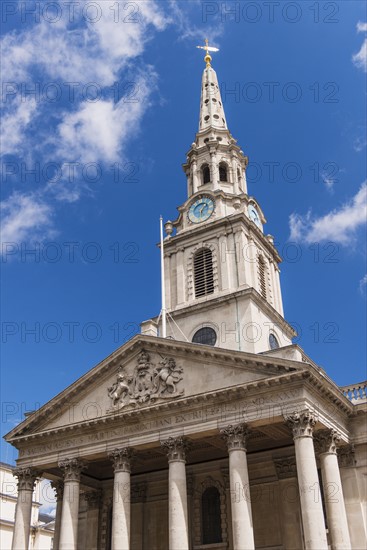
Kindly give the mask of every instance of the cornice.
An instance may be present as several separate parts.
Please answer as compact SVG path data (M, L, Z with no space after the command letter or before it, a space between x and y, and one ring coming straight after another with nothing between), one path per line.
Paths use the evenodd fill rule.
M249 237L258 239L261 244L267 251L279 264L283 261L274 245L272 244L254 222L247 218L246 213L242 211L226 216L222 216L216 219L210 220L194 227L189 227L182 230L164 241L165 249L165 253L172 253L171 249L177 246L182 246L182 241L187 241L192 236L196 238L201 235L205 234L210 229L212 239L217 236L213 233L218 230L221 237L223 234L232 234L235 228L235 224L246 228ZM180 223L187 204L192 199L199 195L205 194L215 196L224 196L224 192L220 192L220 195L209 191L202 191L192 196L189 201L186 201L182 207L179 207L180 215L172 224L176 227ZM243 194L238 196L231 195L231 200L248 196ZM226 226L226 232L223 233L222 225ZM251 200L257 204L255 200L251 196Z
M198 299L194 303L182 307L169 310L170 315L177 317L185 316L197 310L206 311L218 306L218 304L231 301L243 297L247 297L253 299L257 306L263 310L271 317L276 319L275 321L291 339L296 336L296 332L286 320L276 311L274 307L265 300L252 286L238 291L228 291L228 293L217 295L211 295L202 300Z
M266 379L261 379L240 385L227 387L222 389L192 396L179 398L174 401L161 403L155 405L143 406L139 410L134 409L118 412L114 411L98 418L38 432L33 434L16 436L10 441L19 443L45 439L46 438L64 434L69 436L73 433L77 434L86 428L94 428L98 426L110 427L114 424L122 425L132 420L141 421L148 419L157 414L166 412L171 410L177 413L177 408L182 409L188 406L190 407L203 404L209 405L213 402L217 403L230 402L249 393L254 390L258 390L266 388L274 388L290 382L301 381L308 377L308 373L303 371L291 372Z
M125 418L138 417L143 414L151 415L155 411L166 410L170 407L174 408L176 403L185 406L192 403L206 401L213 396L216 400L221 396L225 399L232 399L234 395L248 391L252 388L265 387L287 382L294 379L305 379L322 394L349 416L354 414L354 406L340 391L339 387L327 378L312 365L281 358L236 351L157 337L141 335L137 335L128 342L118 349L34 413L27 418L4 437L7 442L19 442L56 433L69 433L77 428L115 421L116 413L88 421L34 434L21 435L28 429L47 418L63 407L85 388L105 373L115 368L123 360L135 357L143 346L147 351L154 352L158 351L170 354L179 352L198 360L198 357L212 359L240 368L261 366L285 369L289 372L278 377L274 376L268 379L260 380L239 386L225 388L204 394L188 397L182 397L170 403L162 403L137 410L133 410L120 414Z

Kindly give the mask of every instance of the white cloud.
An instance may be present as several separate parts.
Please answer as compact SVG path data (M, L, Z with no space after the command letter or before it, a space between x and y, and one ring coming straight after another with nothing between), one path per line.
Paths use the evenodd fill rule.
M81 102L77 111L70 113L65 113L62 121L58 127L58 134L57 139L60 156L67 157L72 152L73 158L80 160L84 163L104 161L109 162L117 161L128 139L137 132L143 115L149 104L149 97L155 87L155 74L147 68L145 78L139 77L133 84L127 96L122 97L116 104L111 100L102 100L95 103ZM150 74L149 84L147 78Z
M224 31L224 26L220 21L220 16L215 17L212 25L206 22L204 31L202 26L198 27L193 24L188 11L191 8L202 11L203 7L201 0L191 0L191 2L184 3L184 9L182 9L182 2L175 0L169 0L169 5L172 12L172 16L175 24L178 29L179 40L194 39L198 40L198 45L203 44L204 37L208 38L211 44L217 46L215 39L222 35Z
M110 0L96 4L101 11L99 20L93 24L80 17L77 25L71 23L66 9L62 20L52 24L44 19L26 30L5 34L1 44L3 64L2 69L3 80L7 94L2 106L5 112L4 121L3 154L19 154L19 144L23 142L23 148L33 150L34 134L30 135L25 131L36 115L46 114L48 125L43 124L43 144L48 146L55 134L54 125L58 118L63 118L61 128L67 141L67 125L70 133L74 121L81 126L77 136L81 142L86 131L100 129L103 138L98 142L95 135L84 141L92 144L94 153L98 152L98 158L105 154L106 150L112 154L122 147L112 142L112 130L117 130L114 123L109 131L103 119L105 115L111 122L112 103L101 100L99 105L85 105L86 97L82 94L85 84L95 83L95 89L113 95L112 86L118 81L122 88L127 82L139 80L140 87L145 90L142 101L147 99L152 70L145 66L143 71L141 62L132 68L131 61L141 55L153 31L162 31L169 21L155 0L147 0L127 4ZM134 115L138 119L146 112L144 107L131 106L122 113L126 119L126 132L136 129L131 119ZM58 89L63 101L52 103L52 118L46 108L51 105L43 100L49 83ZM24 101L24 90L39 87L40 91L35 98L27 94L28 101ZM116 141L126 134L118 128ZM96 124L92 124L90 120L91 116L96 116ZM116 106L116 114L122 111L121 106ZM65 159L70 161L70 151ZM39 79L34 75L43 75ZM40 140L37 147L42 147Z
M66 82L95 82L102 86L111 86L118 78L119 72L129 61L142 53L149 38L149 28L152 27L159 31L163 30L169 22L154 0L136 1L129 6L136 10L136 14L131 16L132 10L127 8L126 2L117 2L112 0L97 3L101 13L98 21L91 23L85 17L78 20L78 27L70 21L70 16L67 10L63 10L63 17L57 23L50 23L44 19L30 29L17 33L8 33L2 41L3 63L3 79L7 82L23 82L31 79L30 71L36 67L44 71L49 78Z
M1 203L0 208L2 216L1 243L16 243L29 242L37 240L43 240L53 235L53 213L52 208L41 199L34 194L22 194L15 192L8 198Z
M359 285L359 289L362 296L366 296L367 282L367 274L365 274L363 278L360 280Z
M331 192L333 191L333 187L336 181L336 180L329 176L328 173L324 172L322 172L321 175L323 182L325 185L327 190Z
M363 43L360 49L357 53L352 56L352 60L356 67L367 73L367 37ZM357 26L357 32L367 32L367 23L365 22L358 21Z
M292 213L289 220L290 228L290 240L309 243L324 241L332 241L337 242L343 245L349 245L355 241L356 233L366 222L367 216L366 198L367 186L365 182L353 198L347 203L325 215L320 217L313 217L310 211L305 215L300 215L296 213Z
M3 116L1 127L1 153L5 155L10 153L17 154L21 152L24 135L25 130L37 111L37 105L34 98L29 97L22 101L18 98L12 101L11 106Z
M365 72L367 72L367 39L365 39L358 53L354 54L352 58L353 62L357 68L361 69Z
M353 143L353 147L356 152L360 152L365 148L367 144L367 140L365 136L360 136L356 137Z

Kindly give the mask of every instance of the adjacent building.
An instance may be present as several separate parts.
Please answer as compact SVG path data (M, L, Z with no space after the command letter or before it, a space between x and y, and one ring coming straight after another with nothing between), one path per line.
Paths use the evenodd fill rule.
M14 475L15 466L0 462L0 491L1 495L0 514L0 546L1 550L10 550L12 547L15 513L18 495L17 484L17 479ZM41 512L40 494L42 487L42 479L36 479L33 488L30 525L29 549L34 550L51 550L53 547L54 525L54 518Z

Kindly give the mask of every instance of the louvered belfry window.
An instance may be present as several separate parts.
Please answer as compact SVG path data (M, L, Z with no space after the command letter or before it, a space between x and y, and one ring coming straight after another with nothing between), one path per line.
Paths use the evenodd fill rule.
M260 287L260 291L263 297L265 298L267 297L266 286L266 268L264 260L262 256L259 256L258 261L259 279Z
M213 261L212 254L210 248L202 248L195 254L194 259L194 275L195 297L199 297L214 293Z

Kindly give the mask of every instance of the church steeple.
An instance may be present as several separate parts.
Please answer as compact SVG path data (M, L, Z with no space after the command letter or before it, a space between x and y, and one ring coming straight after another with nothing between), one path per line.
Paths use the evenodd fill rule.
M182 166L187 176L188 192L188 198L200 191L210 191L217 192L222 191L228 194L239 196L247 193L246 168L249 161L231 134L228 128L216 72L211 65L211 58L209 51L217 51L217 48L210 48L207 43L206 47L199 47L208 51L204 59L206 63L202 78L199 127L195 140L187 154L187 162Z
M290 345L294 331L284 319L278 266L281 261L272 237L264 233L265 218L257 201L248 195L246 179L247 158L228 129L216 73L211 65L210 51L217 51L207 45L201 49L206 50L205 65L202 81L199 129L187 154L187 160L183 167L187 177L187 200L178 207L179 214L175 221L165 223L166 237L164 241L165 301L169 320L167 328L168 337L256 353L267 351L271 347ZM142 325L143 333L152 334L161 328L159 319Z
M217 76L215 71L211 66L209 62L207 66L204 70L202 80L201 101L200 108L199 131L200 132L207 130L208 128L223 129L228 130L220 91Z

